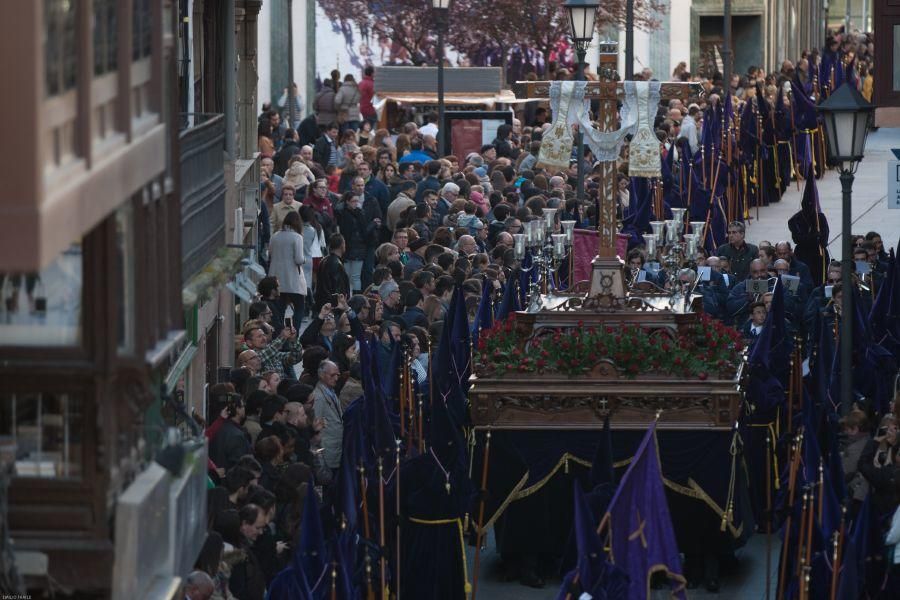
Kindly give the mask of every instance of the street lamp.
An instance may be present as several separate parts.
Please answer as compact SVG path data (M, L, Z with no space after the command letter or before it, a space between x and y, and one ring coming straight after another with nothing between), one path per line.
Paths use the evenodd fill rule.
M438 153L443 156L446 152L444 146L444 131L445 127L444 120L444 46L443 36L447 26L449 7L451 0L432 0L432 7L434 11L437 30L438 62L437 83L438 105L438 122L437 143Z
M873 107L854 87L846 82L817 107L823 119L827 143L827 157L830 164L839 166L842 189L842 311L840 341L841 363L841 401L843 414L848 414L852 406L852 343L854 314L852 289L851 194L854 177L859 161L863 158L865 143Z
M570 36L575 47L576 55L576 81L584 81L584 64L587 48L593 38L596 15L599 5L599 0L566 0L563 5L568 13L570 28ZM583 134L580 127L576 137L577 149L576 153L577 163L577 181L576 196L579 202L584 202L584 153Z

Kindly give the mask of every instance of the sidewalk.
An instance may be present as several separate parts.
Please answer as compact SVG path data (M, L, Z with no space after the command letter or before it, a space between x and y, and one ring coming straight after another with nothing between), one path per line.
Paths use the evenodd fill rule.
M864 234L870 231L881 233L885 248L895 247L900 239L900 210L888 210L886 197L887 185L887 162L895 159L890 148L900 148L900 129L881 129L871 132L867 140L865 157L860 163L853 185L852 206L853 234ZM791 240L786 221L799 210L805 183L801 181L800 192L794 182L778 203L759 209L760 220L755 220L756 210L751 211L753 219L748 224L746 240L754 244L761 240L768 240L774 244L780 240ZM829 251L833 259L840 259L841 245L842 196L838 172L831 170L817 183L822 211L827 217L830 230Z

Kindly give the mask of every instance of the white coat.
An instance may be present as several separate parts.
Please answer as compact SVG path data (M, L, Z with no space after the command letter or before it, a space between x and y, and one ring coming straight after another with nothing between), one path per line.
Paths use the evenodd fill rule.
M300 234L289 229L283 229L273 235L269 244L270 261L268 275L278 277L280 293L307 295L307 281L302 268L307 260L305 256L303 238Z

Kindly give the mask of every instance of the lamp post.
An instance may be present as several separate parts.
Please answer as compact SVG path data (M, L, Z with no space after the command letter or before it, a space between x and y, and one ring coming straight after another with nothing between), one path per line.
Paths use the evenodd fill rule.
M439 155L443 156L446 152L444 146L444 131L445 127L444 120L444 43L443 38L447 25L450 0L432 0L432 6L434 10L435 20L437 31L438 62L437 81L438 107L438 119L437 146Z
M634 80L634 0L626 0L626 25L625 56L625 80Z
M827 156L829 163L839 167L842 190L842 293L840 342L841 374L841 405L843 414L849 414L853 402L852 367L852 342L854 313L852 288L851 205L851 194L854 175L863 154L871 115L874 109L853 85L845 83L817 107L823 118L827 142Z
M721 52L723 65L723 91L725 95L731 90L730 86L732 74L732 21L731 0L724 0L723 13L723 47Z
M587 48L593 38L595 26L596 13L599 7L599 0L567 0L563 5L568 13L570 28L570 33L576 52L576 81L584 81L584 64ZM576 197L580 203L584 201L584 153L583 134L580 127L576 137L577 179Z
M295 79L294 75L293 56L293 25L292 8L293 0L288 0L287 5L288 43L288 76L287 80L288 122L288 128L294 128L295 118L295 93L293 83Z

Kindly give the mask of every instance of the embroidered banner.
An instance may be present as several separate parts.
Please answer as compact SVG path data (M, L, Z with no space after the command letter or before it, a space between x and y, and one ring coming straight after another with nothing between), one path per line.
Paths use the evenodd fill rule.
M555 81L551 83L550 98L551 111L554 116L553 125L545 133L542 139L537 164L549 169L566 170L571 159L574 142L574 137L571 130L571 125L579 122L584 111L586 82L562 81Z

